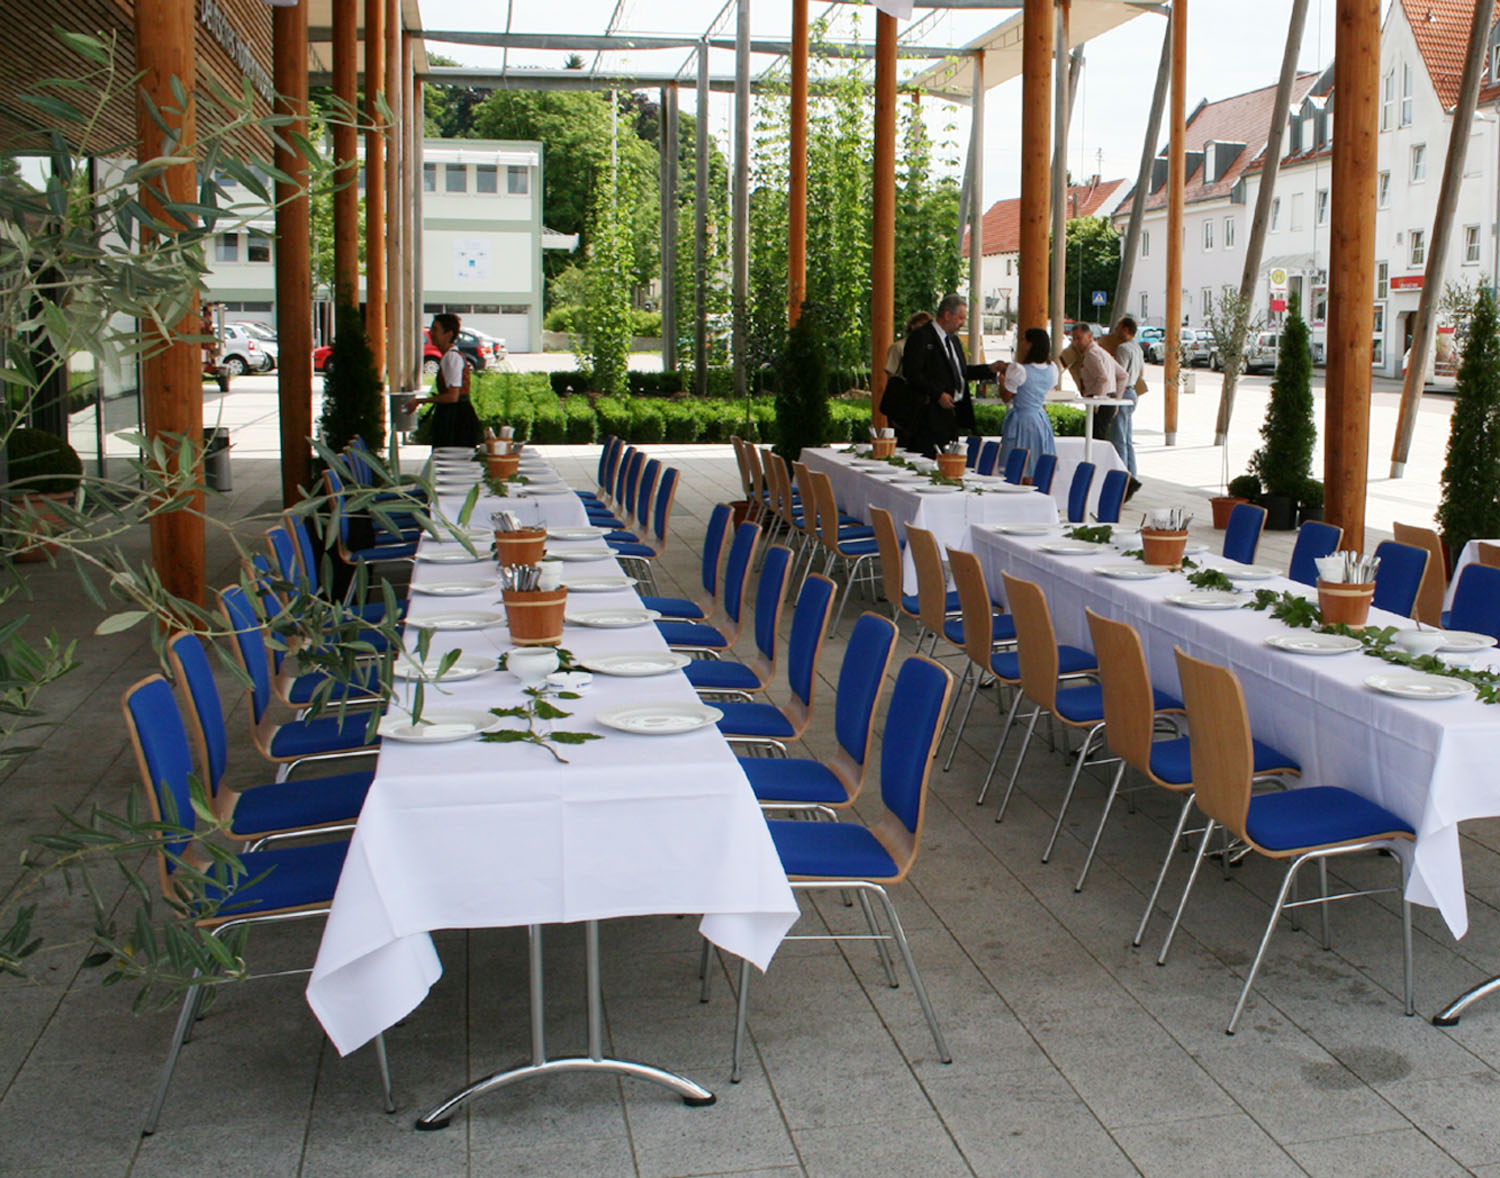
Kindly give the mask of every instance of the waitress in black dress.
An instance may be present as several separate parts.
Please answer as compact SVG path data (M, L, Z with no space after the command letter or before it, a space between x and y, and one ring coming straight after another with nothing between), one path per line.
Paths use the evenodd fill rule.
M430 329L431 342L443 353L432 397L414 401L413 405L427 403L432 404L432 447L475 447L482 441L483 432L470 398L470 374L468 366L455 344L461 327L459 317L451 313L439 313L434 316Z

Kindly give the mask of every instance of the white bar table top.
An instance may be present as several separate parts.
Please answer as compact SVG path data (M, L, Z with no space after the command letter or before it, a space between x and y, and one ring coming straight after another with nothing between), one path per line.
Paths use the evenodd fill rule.
M432 930L564 923L647 914L703 913L700 932L716 944L765 968L799 912L762 815L730 747L714 727L676 736L639 736L607 729L592 718L604 708L653 700L699 702L683 673L643 678L596 676L590 693L558 704L573 715L553 723L558 730L598 732L604 739L560 748L565 766L540 746L466 741L443 744L383 743L372 788L360 815L307 991L308 1002L341 1054L353 1050L418 1007L443 970L429 935ZM517 680L501 671L426 692L426 709L447 706L486 709L525 702ZM610 652L667 649L655 626L596 630L569 624L562 645L578 658ZM559 527L587 523L581 502L572 494L502 501L483 495L473 519L483 523L501 505ZM431 656L455 649L497 657L511 647L505 626L476 631L432 633ZM458 609L500 609L498 593L442 598L412 593L409 618ZM491 577L494 564L436 564L417 562L413 581ZM568 610L640 606L635 592L569 594ZM620 574L614 558L564 564L563 578ZM455 519L463 500L458 496L442 498L440 509Z

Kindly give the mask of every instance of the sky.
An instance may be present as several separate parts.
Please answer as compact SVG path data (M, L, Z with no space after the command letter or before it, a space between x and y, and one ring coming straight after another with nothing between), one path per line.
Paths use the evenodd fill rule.
M1085 47L1085 67L1069 130L1069 167L1076 179L1099 172L1104 178L1135 178L1166 21L1147 13L1107 33ZM700 34L717 12L716 33L734 35L734 0L718 9L712 0L505 0L420 0L423 28L434 30L603 33L614 17L617 31ZM1204 99L1212 101L1276 83L1292 0L1189 0L1188 27L1187 112ZM1021 82L1018 78L989 90L986 102L984 203L1019 195ZM1008 10L939 13L919 30L925 44L962 45L1013 15ZM1299 66L1301 70L1325 69L1333 60L1335 0L1310 0ZM600 67L692 76L691 51L675 50L605 55ZM787 0L750 0L752 36L785 39L789 34L790 6ZM925 104L934 134L949 126L961 143L967 143L970 110L929 98ZM478 68L499 69L502 50L432 42L430 48ZM728 145L731 95L714 94L710 122L722 145ZM511 50L509 67L561 67L563 54ZM873 39L874 9L837 5L842 20L858 20L863 41ZM733 51L713 51L710 67L715 74L732 74ZM680 96L682 110L694 110L691 87ZM756 73L772 61L759 56L751 67ZM830 8L812 0L813 19Z

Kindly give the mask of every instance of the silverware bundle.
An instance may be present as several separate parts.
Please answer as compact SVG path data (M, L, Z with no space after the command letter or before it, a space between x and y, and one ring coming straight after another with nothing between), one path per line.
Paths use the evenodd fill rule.
M967 450L967 443L962 441L955 441L945 446L943 452L951 455L966 454Z
M525 526L519 520L513 511L501 509L492 513L490 518L495 531L501 533L507 533L522 530Z
M1185 531L1194 516L1184 507L1172 507L1164 509L1154 509L1143 516L1141 527L1162 531Z
M497 570L503 589L512 591L527 592L539 590L543 569L534 565L502 566Z
M1328 557L1320 558L1316 561L1320 577L1326 582L1363 585L1373 583L1380 563L1379 556L1365 555L1351 551L1339 551Z

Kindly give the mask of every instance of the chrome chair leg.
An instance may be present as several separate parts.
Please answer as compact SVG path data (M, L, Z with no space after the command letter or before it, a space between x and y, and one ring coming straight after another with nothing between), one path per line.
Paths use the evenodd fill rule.
M700 1003L707 1003L710 999L711 969L711 944L705 936L703 942L699 968L700 988Z
M1208 818L1188 877L1157 959L1157 964L1161 966L1165 965L1168 953L1180 923L1183 912L1196 879L1209 843L1217 826L1214 820Z
M389 1113L394 1113L398 1110L393 1097L391 1076L387 1048L383 1032L376 1035L373 1043L379 1073L382 1085L385 1111Z
M749 960L741 959L740 974L730 1079L731 1083L737 1084L741 1081L743 1048L746 1035L748 1004L748 994L750 982L751 966Z
M1004 747L1008 740L1008 736L1019 708L1023 694L1018 686L1013 689L1012 700L1000 738L997 743L975 805L983 805Z
M965 705L964 711L943 766L945 772L950 770L958 746L971 714L983 675L976 675ZM971 661L964 673L965 679L974 668ZM961 692L964 680L961 679L957 690ZM950 709L949 720L956 709Z
M1464 992L1431 1017L1432 1025L1444 1027L1456 1025L1466 1008L1500 990L1500 974ZM1409 958L1410 950L1408 933L1405 951ZM1405 921L1409 927L1409 915Z
M1058 810L1052 833L1042 858L1044 864L1049 862L1076 788L1081 771L1088 758L1089 753L1104 730L1104 724L1100 722L1088 730L1077 752L1073 769L1068 786Z
M952 1063L952 1057L942 1033L906 936L893 903L884 888L877 885L871 885L871 889L879 897L925 1017L928 1023L941 1063Z
M1075 893L1082 891L1093 860L1100 842L1113 804L1118 794L1126 772L1127 764L1122 760L1112 780L1111 787L1104 804L1097 827L1075 886Z
M1331 949L1331 938L1329 914L1329 906L1326 902L1320 905L1322 948L1326 951ZM1325 902L1328 897L1328 885L1327 858L1320 858L1318 862L1320 881L1320 891L1321 897Z
M865 890L859 889L855 892L871 935L874 939L878 954L889 985L892 989L898 988L899 984L885 939L876 921L875 915Z
M1235 1035L1235 1029L1274 932L1276 924L1291 891L1299 868L1309 859L1305 855L1292 861L1284 877L1269 919L1226 1029L1226 1035Z
M157 1087L141 1135L148 1136L155 1132L179 1055L197 1008L198 993L201 988L196 982L189 989L180 1012L169 1048L169 1052L160 1072ZM199 974L195 969L193 977L197 978Z
M1173 857L1181 840L1188 816L1193 804L1193 797L1190 791L1181 804L1178 818L1151 893L1132 942L1133 947L1140 947L1170 866Z
M1015 787L1036 726L1037 720L1042 710L1038 705L1030 714L1025 735L1003 797L997 811L995 822L1002 821ZM998 759L999 750L997 749L996 758Z

